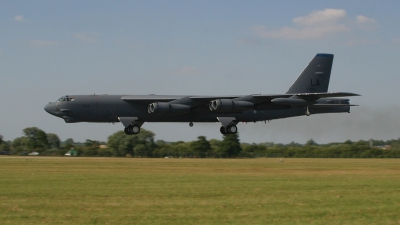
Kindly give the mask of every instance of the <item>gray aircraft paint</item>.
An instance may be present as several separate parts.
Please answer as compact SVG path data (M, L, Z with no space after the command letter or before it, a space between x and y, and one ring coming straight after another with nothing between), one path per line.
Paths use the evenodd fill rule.
M345 92L327 93L333 59L333 54L317 54L288 90L286 94L274 95L219 96L159 95L70 95L61 97L58 101L47 104L44 109L49 113L63 119L68 123L81 122L106 122L110 123L121 122L125 127L125 132L129 134L138 133L143 123L148 122L222 122L221 133L237 133L236 125L240 122L255 122L313 114L350 112L350 100L336 97L357 96L359 95Z
M328 90L329 83L334 55L332 54L317 54L296 80L286 93L288 94L301 93L318 93L327 92Z

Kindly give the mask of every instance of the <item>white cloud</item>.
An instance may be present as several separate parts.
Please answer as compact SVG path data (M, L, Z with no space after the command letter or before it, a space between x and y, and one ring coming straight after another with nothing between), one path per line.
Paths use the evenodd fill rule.
M170 72L170 74L174 75L185 76L199 76L200 74L199 70L197 68L189 66L185 66L187 67L178 68Z
M356 19L352 19L348 18L346 11L342 9L326 9L322 10L314 11L308 15L294 18L292 21L293 26L285 26L279 29L274 30L270 30L265 26L252 27L254 33L260 37L269 38L298 39L320 39L332 36L341 33L353 30L355 28L351 25L355 23L361 28L371 28L373 24L376 27L376 22L374 19L359 15Z
M327 27L322 26L318 27L306 27L302 28L284 27L278 30L267 31L265 26L260 26L253 29L255 33L262 37L268 38L272 38L295 39L318 39L326 37L332 34L341 32L349 30L346 26L338 25L339 26Z
M25 18L22 16L20 15L18 15L14 17L14 20L17 21L21 22L25 21Z
M356 21L359 23L376 23L376 20L371 18L366 17L361 15L360 15L356 17Z
M347 11L340 9L326 9L324 10L314 11L310 14L306 16L302 17L297 17L293 19L293 23L300 26L309 27L316 27L330 25L337 25L339 21L347 17L346 12Z
M377 21L375 19L369 18L365 16L361 15L358 15L356 18L356 23L360 29L368 30L372 30L377 28Z
M100 39L97 38L98 34L92 34L94 33L90 34L85 32L80 32L82 33L77 33L72 36L83 42L91 43L100 42Z

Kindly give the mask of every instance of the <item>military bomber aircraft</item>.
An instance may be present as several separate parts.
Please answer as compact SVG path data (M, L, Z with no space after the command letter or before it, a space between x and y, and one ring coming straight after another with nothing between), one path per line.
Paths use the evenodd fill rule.
M323 113L337 113L350 112L350 107L349 100L340 97L353 96L360 96L356 94L347 92L327 92L331 73L331 69L334 56L330 54L317 54L296 80L285 94L263 94L219 96L173 95L64 95L56 101L48 103L44 108L48 113L61 118L67 123L84 122L106 122L110 123L119 122L123 123L125 134L138 134L142 125L146 122L188 122L191 127L196 122L221 122L220 133L225 134L232 134L238 132L237 123L242 122L248 122L267 121L275 119Z

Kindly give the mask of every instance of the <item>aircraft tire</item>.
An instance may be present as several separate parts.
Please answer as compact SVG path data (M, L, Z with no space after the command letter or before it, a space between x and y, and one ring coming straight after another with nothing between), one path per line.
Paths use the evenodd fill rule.
M220 130L221 134L227 134L226 130L224 126L221 126Z
M233 125L232 126L228 126L227 129L226 129L229 134L233 134L237 133L238 129L237 130L237 126Z
M124 129L125 134L129 135L133 134L130 132L130 126L126 127Z
M138 134L140 131L140 127L136 125L133 125L130 130L131 132L131 134Z

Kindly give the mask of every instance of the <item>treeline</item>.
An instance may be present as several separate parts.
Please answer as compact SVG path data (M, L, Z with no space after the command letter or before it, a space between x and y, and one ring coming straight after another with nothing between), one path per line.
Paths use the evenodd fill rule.
M256 144L240 143L238 134L223 135L223 140L218 140L214 139L208 140L203 136L199 136L197 140L189 142L166 142L161 140L155 141L153 132L144 129L137 135L127 135L122 131L117 132L108 137L107 143L89 139L82 143L75 142L70 137L62 143L56 134L46 133L38 128L34 127L30 127L23 130L24 136L17 138L12 141L4 141L0 134L0 154L21 155L26 155L32 152L37 152L41 155L57 155L62 156L72 149L79 156L122 157L167 157L184 158L188 157L193 158L246 158L267 157L302 158L400 158L400 139L387 141L377 140L362 141L353 142L349 140L343 143L318 144L311 139L304 144L295 143L283 144L277 144L270 142L260 143Z

